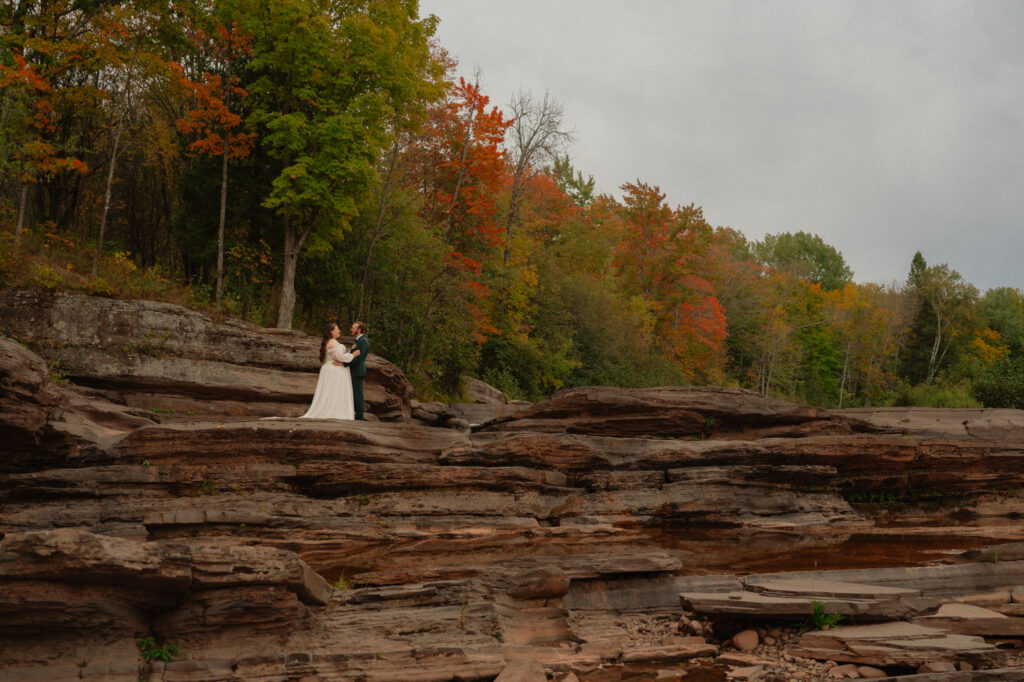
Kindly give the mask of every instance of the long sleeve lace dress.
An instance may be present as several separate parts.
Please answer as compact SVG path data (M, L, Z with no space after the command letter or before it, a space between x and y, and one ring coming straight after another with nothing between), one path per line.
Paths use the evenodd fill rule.
M327 418L352 420L355 416L351 375L348 367L335 365L332 362L350 362L353 357L342 344L332 341L327 347L325 360L321 367L315 392L311 406L301 418Z

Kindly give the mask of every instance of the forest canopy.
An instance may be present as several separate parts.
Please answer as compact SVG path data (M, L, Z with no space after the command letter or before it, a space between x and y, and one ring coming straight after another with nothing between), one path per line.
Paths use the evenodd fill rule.
M981 293L947 264L930 264L917 253L903 283L858 284L840 252L806 226L751 242L737 228L709 225L698 203L675 204L651 178L625 183L616 196L595 192L595 179L571 161L572 128L554 93L514 93L508 101L494 101L481 74L465 74L435 38L436 17L421 17L415 0L251 0L110 2L13 0L0 9L0 284L163 299L269 326L314 330L327 320L365 320L376 351L407 371L422 399L457 397L463 376L477 376L517 398L538 399L560 388L582 385L716 384L747 387L760 393L828 407L907 405L1024 407L1024 293L1007 287Z

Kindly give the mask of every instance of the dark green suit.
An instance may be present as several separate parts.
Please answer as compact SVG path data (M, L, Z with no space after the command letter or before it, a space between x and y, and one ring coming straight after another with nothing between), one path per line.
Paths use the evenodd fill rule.
M360 354L347 364L351 371L351 376L353 388L353 395L356 420L364 420L364 380L367 373L365 365L368 354L369 346L368 341L364 333L354 343L355 348L359 350Z

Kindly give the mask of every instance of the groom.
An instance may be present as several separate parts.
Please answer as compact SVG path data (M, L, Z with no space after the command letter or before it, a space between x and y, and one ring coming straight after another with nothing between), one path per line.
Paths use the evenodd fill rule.
M364 420L364 380L367 373L365 364L368 353L369 344L365 335L367 330L366 324L356 321L352 325L349 333L355 337L354 346L361 352L348 363L345 363L350 369L352 383L355 414L355 420Z

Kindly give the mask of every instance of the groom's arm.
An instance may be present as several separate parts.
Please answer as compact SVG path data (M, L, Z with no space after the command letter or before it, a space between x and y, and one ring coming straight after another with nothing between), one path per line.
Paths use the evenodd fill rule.
M355 348L359 350L359 355L355 356L346 366L352 367L353 366L357 366L361 364L365 364L365 359L368 352L368 343L363 336L363 338L358 340L354 343Z
M359 354L353 357L353 359L348 362L344 363L344 366L349 367L354 364L358 364L361 358L365 358L366 351L363 347L357 339L353 344L354 350L358 350Z

